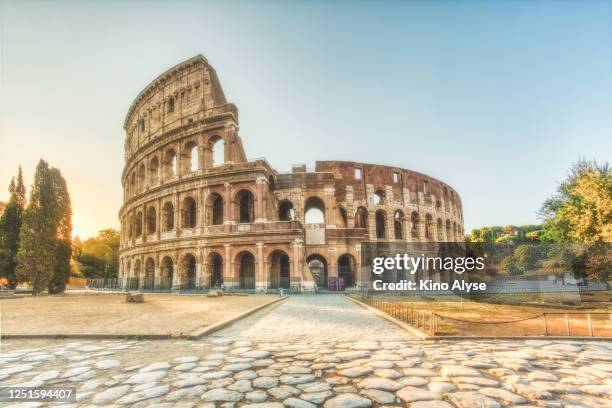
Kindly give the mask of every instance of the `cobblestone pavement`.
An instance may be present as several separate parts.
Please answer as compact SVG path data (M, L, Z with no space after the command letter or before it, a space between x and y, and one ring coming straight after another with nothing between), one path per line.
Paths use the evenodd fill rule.
M257 313L215 335L196 341L126 341L11 340L3 342L0 357L0 385L76 387L78 402L62 406L207 407L351 407L406 406L418 408L537 406L556 407L612 407L612 342L534 341L420 341L339 296L331 296L295 297L272 308ZM37 403L19 405L4 403L4 406L43 406Z

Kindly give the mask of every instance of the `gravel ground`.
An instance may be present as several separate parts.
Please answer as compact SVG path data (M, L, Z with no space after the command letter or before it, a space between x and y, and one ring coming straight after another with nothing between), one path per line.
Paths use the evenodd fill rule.
M322 406L328 408L386 407L437 408L511 407L608 408L612 405L612 342L600 341L587 342L539 340L507 341L476 340L427 342L415 339L339 296L294 297L200 341L125 341L11 340L3 342L0 357L0 386L41 387L76 387L77 403L46 406L76 406L97 407L120 406L167 408L174 407L237 407L266 408ZM45 406L38 403L23 405L0 402L2 406L25 407Z

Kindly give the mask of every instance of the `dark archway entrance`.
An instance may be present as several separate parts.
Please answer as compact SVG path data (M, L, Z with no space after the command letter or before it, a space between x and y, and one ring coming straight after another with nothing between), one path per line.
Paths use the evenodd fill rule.
M326 259L322 256L318 254L313 254L308 256L306 260L307 266L309 269L318 288L324 289L328 288L328 267Z
M269 261L270 266L269 277L269 288L274 289L282 288L286 289L290 289L290 264L288 255L282 251L276 251L271 254Z
M255 260L253 255L248 252L243 252L239 257L239 289L255 289Z

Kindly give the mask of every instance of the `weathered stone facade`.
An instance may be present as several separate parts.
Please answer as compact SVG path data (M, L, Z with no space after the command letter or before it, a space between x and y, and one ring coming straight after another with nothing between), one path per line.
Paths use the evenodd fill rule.
M147 289L198 289L223 284L227 287L268 291L283 287L299 290L327 287L336 289L360 284L360 243L367 241L456 241L463 239L463 217L460 197L450 186L425 175L400 168L344 161L318 161L314 171L307 171L305 166L295 166L290 173L279 173L263 159L247 160L238 131L238 108L226 100L215 71L203 56L196 56L163 73L137 96L125 119L125 166L122 176L124 203L119 213L121 224L120 279L127 284Z

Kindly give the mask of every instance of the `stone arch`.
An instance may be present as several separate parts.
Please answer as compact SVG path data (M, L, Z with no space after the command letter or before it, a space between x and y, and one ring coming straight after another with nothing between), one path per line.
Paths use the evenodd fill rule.
M358 207L355 214L355 228L363 228L367 229L368 227L368 212L366 208L364 207Z
M155 286L155 262L152 257L148 257L145 262L144 281L142 285L143 289L152 290Z
M149 185L152 186L157 185L159 182L159 171L160 165L158 156L154 156L149 162L149 166L148 170L149 176Z
M128 237L130 240L134 238L134 219L133 214L129 214L131 215L128 218Z
M173 285L174 271L174 262L171 256L164 256L161 262L160 289L171 289Z
M295 212L293 204L290 200L286 199L283 199L279 204L278 212L278 216L280 221L290 221L295 219Z
M431 214L427 213L425 219L425 238L431 241L434 237L433 232L434 225L433 218Z
M194 290L196 287L196 276L197 264L196 257L191 253L186 253L183 257L182 262L181 281L180 285L182 290Z
M254 208L255 208L254 202L255 204L254 194L248 189L241 189L235 196L235 201L237 208L237 219L238 223L250 223L254 222L255 214Z
M162 231L169 231L174 229L174 207L171 201L167 201L163 204L162 211Z
M317 196L311 196L305 201L304 210L304 219L306 224L325 224L325 205L323 200Z
M135 221L135 233L137 238L142 236L143 234L143 215L142 211L138 211L136 214Z
M182 228L192 228L196 227L197 223L197 205L195 200L192 196L188 196L183 199L181 210L181 224Z
M384 239L387 237L386 228L387 218L386 213L384 210L378 209L375 214L376 228L376 238L379 239Z
M272 289L283 288L287 289L291 287L290 282L290 260L288 254L281 250L275 250L268 256L268 287Z
M272 192L276 189L275 178L273 175L270 175L268 178L268 189L271 193Z
M419 238L420 232L419 234L420 224L420 217L418 213L419 212L413 211L411 214L411 237L414 238Z
M236 261L238 269L239 285L239 289L255 289L255 257L251 252L247 251L241 251L236 257Z
M325 257L319 254L314 254L310 254L306 259L306 266L309 270L318 288L328 288L328 263Z
M223 199L221 195L217 193L212 193L207 196L205 207L205 221L207 225L222 225L224 221L224 203Z
M340 214L340 219L342 223L341 228L348 228L348 214L345 208L340 206L338 206L338 210Z
M169 96L167 102L167 113L173 113L175 109L175 100L173 96Z
M207 258L207 264L209 269L210 277L209 288L221 287L223 284L223 257L219 253L215 252L211 252Z
M170 179L177 175L177 162L176 151L172 148L170 148L165 151L163 159L163 174L165 179Z
M225 162L225 142L223 138L217 135L214 135L209 138L208 143L208 150L209 152L208 163L210 163L210 167L219 166L223 165Z
M141 263L140 259L136 259L134 262L134 266L131 274L130 285L130 289L138 289L139 287L140 281L141 267Z
M380 189L377 189L372 196L372 204L375 205L383 205L384 203L385 195L384 190Z
M458 241L457 230L457 226L456 222L453 222L453 234L452 232L453 241L456 242Z
M197 171L199 169L198 146L196 142L192 140L184 144L182 152L183 174L186 174Z
M133 171L130 176L129 181L129 189L130 195L134 195L136 192L136 173L137 172Z
M157 226L156 224L157 216L155 207L151 206L149 206L146 213L146 218L147 234L152 234L156 232Z
M444 228L443 223L441 218L438 218L437 221L437 240L441 242L444 240L443 231L444 233Z
M355 277L356 279L356 263L355 259L351 254L345 253L338 258L338 278L343 280L344 285L339 283L339 287L349 288L355 286L356 282Z
M405 220L404 219L404 215L403 211L398 209L394 213L394 238L397 240L401 240L405 237L403 237L404 225Z
M146 173L145 163L140 163L137 173L137 180L138 190L140 191L144 191L145 187Z

